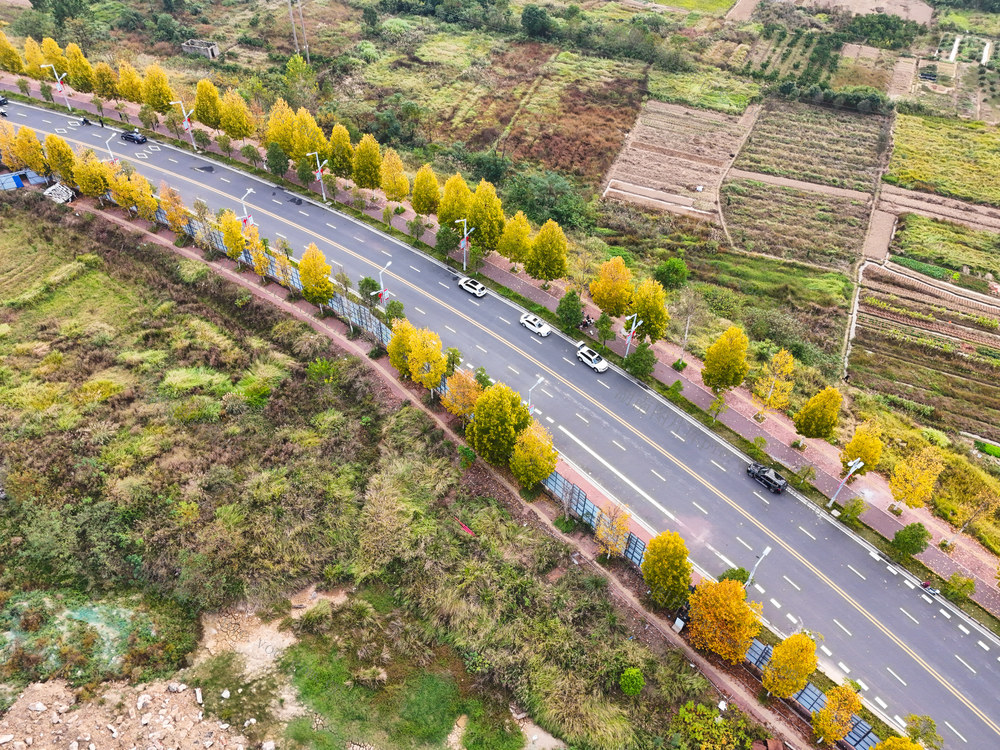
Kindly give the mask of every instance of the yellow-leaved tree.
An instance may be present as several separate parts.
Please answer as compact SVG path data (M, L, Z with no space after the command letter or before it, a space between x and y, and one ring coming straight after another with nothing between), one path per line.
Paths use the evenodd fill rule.
M75 90L86 93L93 92L95 80L94 71L89 61L83 54L79 46L73 42L66 46L66 56L68 64L68 81Z
M515 266L519 263L523 263L526 259L530 250L531 244L530 234L531 230L530 223L525 214L520 210L505 222L504 228L497 245L497 253L511 261Z
M105 100L115 99L119 99L118 79L116 73L107 62L98 62L94 68L94 93L99 97Z
M459 417L464 425L472 414L477 400L484 390L470 371L458 369L446 380L447 391L441 397L442 405L452 414Z
M534 419L531 424L517 437L510 461L510 470L522 487L531 488L552 474L558 461L558 454L554 447L551 434Z
M484 179L479 183L473 196L469 207L468 222L470 227L475 227L475 244L484 251L483 256L495 251L504 228L505 219L500 198L497 196L495 186Z
M256 225L251 225L246 229L245 234L247 250L250 256L252 265L255 273L260 279L262 284L267 281L266 275L269 270L270 265L269 258L263 241L259 234L259 231Z
M665 288L656 280L647 278L638 284L634 291L628 311L630 315L635 314L639 323L635 331L636 341L642 341L647 336L652 344L661 339L665 336L670 319L666 304L667 299Z
M841 453L841 460L845 473L848 469L848 463L859 458L864 464L855 471L855 475L861 475L874 468L879 461L884 447L881 438L882 430L876 421L866 421L856 429L854 434Z
M240 140L245 139L254 132L254 124L253 117L245 100L235 89L228 88L223 96L220 105L220 127L230 138Z
M0 29L0 69L16 74L20 74L24 72L24 64L19 51L12 45L5 34Z
M120 61L118 68L118 90L121 96L125 99L132 102L141 104L144 102L143 95L143 86L141 77L134 67L126 61Z
M278 237L276 252L274 253L275 261L275 268L278 281L280 285L288 289L292 289L292 280L291 247L287 240Z
M161 113L165 113L170 110L171 106L170 102L175 99L174 95L165 72L158 64L151 64L145 69L142 90L142 101L156 111Z
M354 148L351 143L349 131L343 124L337 123L331 131L328 146L328 166L331 173L336 177L347 179L351 177L353 172ZM333 187L337 187L335 179Z
M746 601L746 593L741 582L734 580L724 580L719 582L703 581L690 596L690 641L695 647L712 651L733 665L741 663L753 639L760 630L761 604Z
M531 422L531 417L519 394L504 383L497 382L486 388L477 400L474 410L474 417L466 429L466 437L474 451L486 461L497 466L503 466L508 464L518 436Z
M242 222L233 211L226 209L219 218L219 228L221 232L227 257L239 261L245 248L245 241Z
M540 229L537 235L533 238L529 255L525 262L525 270L533 278L545 281L551 281L566 275L568 268L567 262L568 242L562 228L550 218Z
M161 181L159 193L161 206L164 210L169 228L178 235L184 234L184 230L190 219L190 215L178 191L167 185L166 181Z
M128 176L131 187L131 193L136 210L139 216L145 220L151 222L156 221L156 215L159 204L153 193L152 186L146 178L137 172L133 172Z
M468 212L472 197L472 193L459 173L454 173L445 183L442 196L439 202L437 213L440 227L453 227L456 219L468 218Z
M893 737L885 740L876 745L872 750L924 750L923 746L915 742L908 738L900 737Z
M599 267L597 277L590 285L590 294L595 304L603 311L614 318L622 315L628 308L633 293L632 272L625 264L624 259L620 256L614 256Z
M14 150L17 158L23 165L41 175L46 175L48 171L48 166L42 146L34 130L26 126L22 126L18 130L14 140Z
M595 530L595 537L600 553L607 558L613 558L621 556L624 552L627 545L631 515L628 509L618 504L614 503L609 511L600 513Z
M110 166L96 157L92 150L87 149L77 156L73 169L73 173L81 193L87 197L103 199L104 194L108 191L112 176Z
M405 199L409 192L410 186L409 181L405 173L402 161L395 149L388 148L383 156L380 169L380 185L388 201L399 202Z
M409 360L410 351L418 330L407 320L403 318L394 320L392 327L392 335L386 348L390 363L397 371L402 378L408 378L410 373Z
M195 119L210 128L218 129L220 125L221 99L217 88L211 80L202 79L197 82L193 114Z
M111 197L115 204L131 216L136 202L133 183L129 180L129 175L123 168L122 163L115 167L110 167L110 171L109 188Z
M793 420L798 433L808 438L827 438L833 435L837 425L839 412L842 401L842 396L838 390L832 386L824 389L811 397L801 410L794 415Z
M788 405L790 395L794 386L793 374L794 370L794 358L787 350L781 349L772 356L754 385L753 393L754 399L760 408L760 414L765 415L771 411L783 411Z
M25 38L24 49L25 73L29 76L39 80L51 78L50 71L42 67L46 62L39 45L31 36Z
M10 169L14 170L23 166L18 159L14 146L16 137L16 132L12 124L4 120L0 120L0 161Z
M314 243L310 243L299 262L299 274L303 297L308 301L322 308L334 294L333 283L329 276L331 267L327 262L324 255Z
M380 187L382 155L379 144L372 135L366 133L358 144L354 152L353 181L360 188L374 190Z
M60 74L66 73L68 69L68 61L62 49L56 41L48 36L42 39L41 49L45 64L51 65L55 67L56 71Z
M71 187L76 187L73 170L75 156L71 148L65 140L59 135L50 133L46 135L44 144L45 154L50 169L62 182Z
M296 111L293 126L293 135L291 156L296 162L313 153L318 154L320 161L324 160L328 147L327 140L310 112L302 106Z
M912 508L922 507L930 501L938 479L944 467L939 450L933 447L928 447L908 457L897 461L890 479L889 486L894 499Z
M417 330L411 343L408 358L409 378L429 389L436 388L440 385L447 368L447 361L442 351L442 343L439 335L425 327Z
M763 686L769 692L782 699L789 698L800 691L807 683L810 675L814 672L817 666L816 647L815 641L807 633L797 633L786 638L774 648L770 660L763 670Z
M412 205L416 213L423 215L433 214L437 211L440 199L440 187L436 176L430 165L425 163L420 167L415 176L413 187Z
M651 599L659 606L674 609L681 607L688 599L691 578L692 566L688 559L688 550L682 537L675 532L665 531L653 538L647 545L641 566L644 581L649 586Z
M295 114L283 98L278 98L272 106L269 112L265 139L267 143L277 143L286 155L291 155L294 145L295 121Z
M812 717L812 724L813 730L819 744L832 745L847 735L852 725L852 716L861 710L862 706L860 699L852 686L848 685L842 685L830 689L826 694L826 704L824 708L814 713Z

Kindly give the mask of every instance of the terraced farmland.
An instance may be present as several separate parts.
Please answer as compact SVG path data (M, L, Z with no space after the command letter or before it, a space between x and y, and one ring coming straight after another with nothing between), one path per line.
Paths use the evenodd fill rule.
M917 261L909 267L936 278L952 280L960 284L963 276L972 275L964 286L969 286L977 291L989 293L990 287L984 276L991 273L994 278L1000 278L1000 235L992 232L974 230L959 224L932 219L915 214L906 214L902 218L890 248L896 262ZM925 269L916 264L931 266Z
M878 178L889 142L890 123L887 117L862 114L779 100L772 100L767 103L735 164L736 168L811 182L867 192L872 192Z
M738 179L723 184L721 191L721 207L734 243L742 249L843 271L848 270L860 254L867 225L870 202L815 192L776 186L749 179Z

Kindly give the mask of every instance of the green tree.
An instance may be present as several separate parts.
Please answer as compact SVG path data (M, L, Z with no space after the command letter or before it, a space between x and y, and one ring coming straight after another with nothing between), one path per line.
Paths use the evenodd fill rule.
M906 718L906 732L908 739L914 743L918 743L929 750L940 750L943 746L943 738L937 733L935 721L930 716L910 714ZM882 748L876 745L876 750L891 750L891 748ZM910 748L900 747L894 750L911 750Z
M519 434L531 424L531 416L518 393L505 384L499 382L487 387L476 403L474 417L466 429L467 440L478 455L491 464L501 466L508 464Z
M353 169L353 181L358 187L373 190L378 188L380 184L382 156L379 144L371 134L364 134L355 151Z
M641 565L643 578L650 591L650 597L658 606L670 609L678 609L687 602L691 580L692 566L688 559L689 553L683 538L675 532L661 532L648 543Z
M249 143L240 148L240 153L243 158L251 162L256 167L259 165L261 156L257 146L253 144Z
M228 88L221 101L219 120L221 129L231 138L239 140L245 139L254 132L253 118L245 100L235 89Z
M159 113L166 113L171 107L170 102L175 99L165 72L158 64L152 64L145 69L142 88L143 102Z
M210 128L219 130L221 119L221 99L217 87L209 79L200 79L197 84L193 114L195 119Z
M266 165L269 172L276 177L282 177L287 173L289 166L289 159L286 153L278 142L273 141L268 144L265 160Z
M154 131L159 123L159 116L156 110L151 106L147 104L143 104L140 108L138 115L139 118L144 127Z
M303 297L308 301L321 307L326 304L333 295L333 284L329 277L331 267L327 262L324 255L314 243L310 243L302 257L299 263L299 274Z
M608 340L613 340L615 337L613 329L613 320L607 312L602 312L595 324L597 331L603 347Z
M476 231L474 239L477 246L483 250L485 255L495 251L504 228L505 219L501 203L494 186L485 180L481 180L472 198L468 217L469 225L475 227Z
M430 164L424 163L416 173L413 185L412 205L417 214L427 215L436 213L440 199L440 187L436 176Z
M295 164L295 170L297 178L303 185L308 187L315 179L315 166L314 157L306 156L298 160Z
M522 10L521 17L521 23L524 30L530 37L539 38L546 38L552 35L555 25L549 15L547 10L534 4L526 4Z
M452 227L457 219L468 218L469 210L472 198L472 194L461 175L456 173L445 182L443 194L440 200L437 213L439 224L442 228L447 227Z
M629 353L623 360L623 368L633 376L640 379L647 378L653 374L657 360L655 353L651 346L648 342L642 342Z
M530 253L525 265L525 269L532 278L549 281L565 276L568 270L567 261L568 242L562 229L557 223L550 219L541 228L532 242Z
M842 399L840 392L835 387L827 387L813 396L798 413L794 416L793 420L798 433L808 438L827 438L832 436L836 428Z
M518 211L515 215L506 221L496 249L501 256L511 261L515 265L522 263L527 259L531 246L530 234L531 230L530 224L523 211Z
M637 668L626 668L622 673L619 680L619 685L623 693L628 696L633 697L639 695L644 687L644 679L641 671Z
M673 290L682 287L687 281L689 274L689 270L684 260L678 257L672 257L659 264L654 270L653 277L666 289Z
M638 315L637 320L641 321L635 333L639 341L647 336L652 344L665 336L670 317L666 305L666 293L663 287L659 282L652 279L644 279L636 288L632 296L628 313Z
M410 189L409 181L405 173L402 161L395 149L389 148L384 154L380 169L380 179L381 187L388 201L401 202L407 197Z
M385 313L385 323L391 327L393 320L405 318L404 306L402 302L398 300L390 300L384 305Z
M765 667L763 674L763 685L766 690L780 698L787 699L799 692L806 684L817 666L816 647L815 641L806 633L796 633L783 640L773 651L771 659Z
M931 534L920 521L910 524L899 530L895 534L892 541L893 546L903 555L912 556L919 554L925 550L931 538Z
M975 592L975 579L963 576L959 572L954 572L949 578L942 587L942 592L945 597L951 601L960 605L966 602Z
M557 306L556 313L562 323L566 328L573 329L577 328L583 320L583 309L581 300L578 292L573 289L569 289L563 296Z
M300 54L294 54L287 60L285 72L285 84L290 100L298 106L311 107L315 105L318 92L318 85L315 71Z
M354 149L351 143L349 131L344 125L337 123L332 129L328 145L328 153L329 169L335 176L346 179L351 177L353 173Z
M510 459L511 472L522 487L531 488L552 474L556 467L558 459L558 454L554 447L551 434L536 421L532 420L531 424L518 435Z
M840 457L845 473L848 469L848 464L855 459L861 459L863 466L855 471L855 475L862 475L877 465L882 455L883 445L881 438L881 428L877 422L869 420L858 427L852 437L843 450Z
M606 312L613 317L621 316L629 307L633 293L632 274L621 256L614 256L600 266L597 277L590 285L590 293L594 302L601 310Z
M689 598L691 620L689 637L693 646L713 652L732 664L739 664L743 660L752 641L762 627L759 620L762 609L760 603L746 602L746 592L741 584L731 580L716 582L707 580L699 584Z
M366 276L359 279L358 290L362 298L362 303L369 307L374 306L378 294L381 289L378 281L371 277Z
M221 151L230 157L232 153L232 140L229 135L223 132L218 135L215 140Z
M849 685L833 687L826 694L826 703L823 709L814 713L812 719L813 732L821 744L831 745L845 737L852 727L852 716L861 710L862 704L853 687Z
M703 383L714 391L717 396L742 384L749 369L747 361L747 352L750 342L742 329L734 326L726 330L707 350L702 375Z
M208 132L199 128L192 129L193 138L198 149L205 150L209 148L212 142L212 139Z

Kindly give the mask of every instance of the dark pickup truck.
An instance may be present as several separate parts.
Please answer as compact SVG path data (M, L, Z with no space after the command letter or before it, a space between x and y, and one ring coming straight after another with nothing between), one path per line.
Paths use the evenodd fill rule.
M786 480L772 469L764 466L758 463L750 463L747 468L747 474L753 478L773 493L778 494L782 493L786 488L788 484Z

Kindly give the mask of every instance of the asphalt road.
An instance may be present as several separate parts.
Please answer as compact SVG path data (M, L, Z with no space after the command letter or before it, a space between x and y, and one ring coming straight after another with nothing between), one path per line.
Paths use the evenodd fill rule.
M463 367L479 367L524 393L541 377L546 380L531 393L537 417L552 433L559 451L632 511L633 517L652 531L677 530L687 541L694 563L715 576L732 566L751 567L766 545L773 550L762 562L749 592L763 604L764 617L784 635L803 627L821 635L819 659L826 673L858 680L866 705L898 725L908 713L929 714L936 720L947 747L1000 748L1000 641L941 599L924 594L917 582L793 492L772 496L745 475L747 459L671 405L615 368L598 375L576 360L573 341L558 333L541 340L517 325L522 309L491 293L479 300L457 288L455 272L413 249L349 217L206 158L151 142L141 147L121 142L112 128L80 127L75 117L11 103L9 121L43 133L58 132L74 146L85 143L100 153L110 135L113 154L130 162L156 186L163 180L179 191L189 206L198 197L215 209L230 208L242 215L239 197L254 188L246 203L264 237L286 237L298 256L311 241L355 280L393 262L384 276L388 290L403 303L409 320L437 331L445 344L463 351Z

